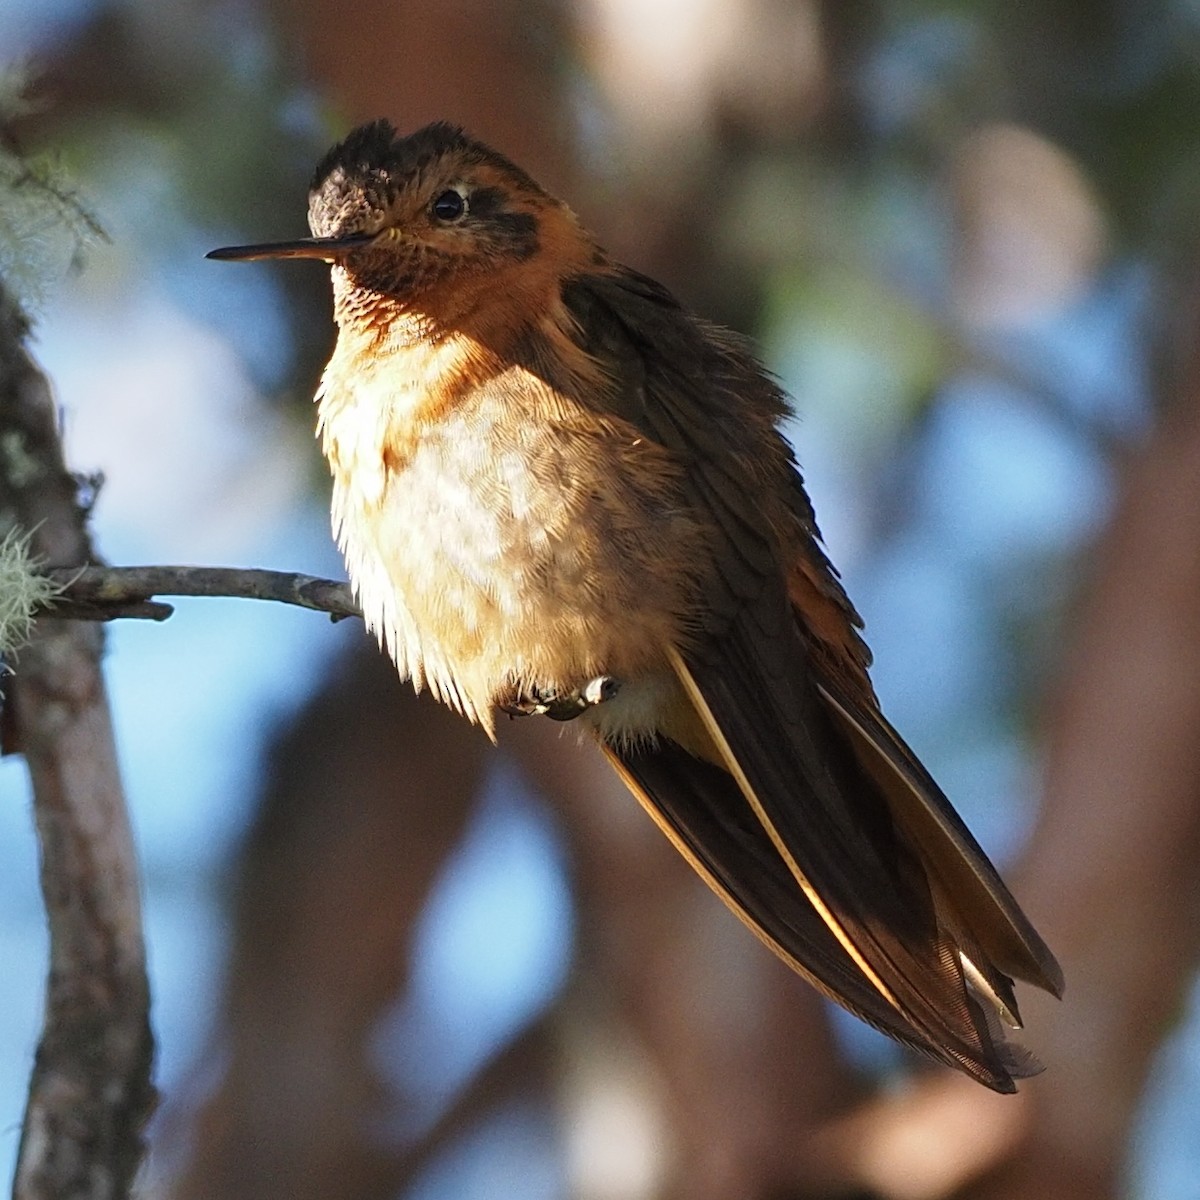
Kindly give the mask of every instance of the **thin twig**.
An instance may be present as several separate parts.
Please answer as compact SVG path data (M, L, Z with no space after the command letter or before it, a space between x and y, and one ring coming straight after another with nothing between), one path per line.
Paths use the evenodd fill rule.
M41 882L50 932L50 959L43 1030L32 1073L13 1190L14 1200L125 1200L143 1155L142 1130L155 1101L150 1075L153 1048L136 863L100 665L102 634L94 625L39 621L20 653L17 673L5 683L4 749L23 752L32 782L35 818L41 846ZM0 288L0 527L31 529L31 552L44 563L86 562L92 556L74 481L64 466L51 388L25 350L26 323L14 302Z
M61 587L45 615L81 620L110 620L121 616L161 620L171 615L171 606L152 600L157 596L230 597L276 601L328 613L336 620L361 615L348 584L307 575L260 569L182 566L94 567L48 569L45 574Z

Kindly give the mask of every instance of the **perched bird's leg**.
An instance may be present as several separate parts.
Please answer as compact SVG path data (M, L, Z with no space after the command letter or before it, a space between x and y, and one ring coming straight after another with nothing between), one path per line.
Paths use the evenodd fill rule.
M568 692L545 690L534 686L517 691L511 699L498 706L511 717L535 715L544 715L555 721L568 721L576 718L589 709L614 698L620 689L620 682L610 676L602 675L592 679L580 687Z

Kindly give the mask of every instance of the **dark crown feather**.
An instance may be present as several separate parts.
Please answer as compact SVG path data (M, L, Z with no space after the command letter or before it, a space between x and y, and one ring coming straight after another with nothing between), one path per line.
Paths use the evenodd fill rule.
M333 173L339 170L346 179L353 179L382 174L394 182L418 176L441 158L452 154L466 166L486 163L503 171L526 190L544 194L539 185L520 168L502 155L468 136L461 127L444 121L432 123L407 136L400 136L391 121L379 119L356 128L326 154L317 165L310 187L311 192L319 190Z

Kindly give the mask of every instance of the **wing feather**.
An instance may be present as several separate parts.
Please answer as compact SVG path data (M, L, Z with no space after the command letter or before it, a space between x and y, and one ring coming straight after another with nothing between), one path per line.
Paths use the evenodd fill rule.
M711 562L699 573L706 581L694 640L669 650L676 676L711 740L719 766L704 761L662 736L654 746L605 748L623 779L701 876L777 955L863 1019L1004 1092L1038 1066L1002 1038L994 1013L1014 1025L1020 1023L1009 975L1061 992L1058 966L942 793L880 713L867 673L870 655L858 632L861 623L820 547L815 520L790 449L776 429L786 409L782 394L737 338L688 316L656 283L616 268L567 286L563 297L589 353L610 366L611 390L593 401L676 454L686 470L689 501L712 529Z

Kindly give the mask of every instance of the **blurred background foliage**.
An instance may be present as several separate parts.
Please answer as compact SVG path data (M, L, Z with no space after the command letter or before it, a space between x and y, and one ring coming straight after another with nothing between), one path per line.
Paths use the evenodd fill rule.
M823 0L459 0L453 5L317 0L0 0L4 153L0 160L0 269L38 314L38 353L59 390L72 465L107 476L94 512L98 544L113 562L215 561L341 574L327 534L325 473L311 439L311 391L332 339L323 271L205 263L212 246L302 233L311 165L354 122L385 114L405 129L438 117L462 121L568 199L617 256L663 279L697 310L753 334L797 402L792 432L830 549L867 621L883 703L995 856L1011 859L1028 834L1078 616L1106 569L1101 545L1127 473L1173 405L1194 405L1200 12L1193 0ZM164 628L113 628L110 676L143 859L164 1106L152 1132L148 1192L190 1197L721 1197L1006 1195L1192 1197L1200 1174L1200 1023L1189 996L1196 943L1174 938L1158 1010L1123 1028L1124 1059L1082 1037L1031 1038L1066 1092L1077 1055L1121 1097L1051 1093L1061 1161L1035 1191L1004 1175L1037 1138L973 1096L961 1099L966 1131L927 1109L899 1110L931 1139L930 1163L991 1127L999 1146L957 1174L921 1173L864 1117L876 1089L910 1067L865 1031L826 1016L688 877L586 754L538 729L506 729L500 752L399 687L353 627L233 602L194 602ZM0 767L0 954L0 1160L11 1161L36 1024L44 947L20 767ZM1063 866L1061 890L1031 869L1031 914L1052 926L1079 875ZM1071 1004L1107 994L1101 969L1071 970L1070 921L1062 920ZM1074 1142L1064 1113L1108 1112ZM1200 556L1200 540L1169 542L1162 553ZM1129 939L1168 936L1148 917ZM1130 947L1110 928L1113 961Z

